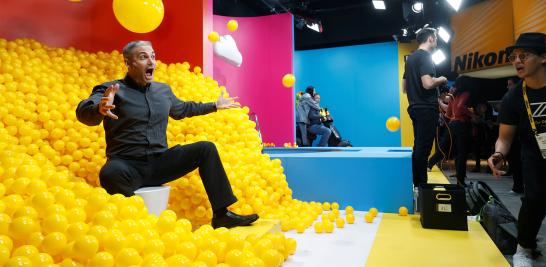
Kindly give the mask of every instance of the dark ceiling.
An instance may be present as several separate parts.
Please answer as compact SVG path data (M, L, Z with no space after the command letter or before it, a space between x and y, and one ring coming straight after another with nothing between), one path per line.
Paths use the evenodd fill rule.
M442 25L449 26L450 17L454 12L445 0L421 0L424 5L424 11L420 14L416 14L411 11L411 5L415 0L385 0L386 10L375 10L371 0L214 0L214 14L219 15L239 17L248 16L258 16L288 12L292 13L296 19L300 17L321 21L324 30L320 34L304 27L301 29L294 27L295 43L295 49L300 50L379 42L390 41L394 40L392 35L400 35L403 27L413 27L414 30L421 27L428 22L436 27ZM470 6L484 0L464 0L461 9Z

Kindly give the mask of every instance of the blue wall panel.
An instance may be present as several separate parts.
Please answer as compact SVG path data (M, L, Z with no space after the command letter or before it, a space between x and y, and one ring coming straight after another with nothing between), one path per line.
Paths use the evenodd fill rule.
M288 183L293 192L293 197L299 200L324 202L337 201L343 209L346 205L351 205L357 210L367 210L372 207L376 207L382 212L397 213L400 206L406 206L412 213L413 207L412 177L411 166L411 149L396 147L387 148L383 147L367 147L363 148L295 148L288 149L278 148L265 148L263 152L269 154L271 158L277 158L281 160Z
M391 116L399 117L400 112L399 95L397 46L395 42L382 43L300 51L296 51L294 55L294 72L296 76L296 92L303 91L309 85L314 85L321 96L321 106L329 109L334 119L334 124L338 129L342 137L349 140L355 146L400 146L400 131L392 133L385 128L385 121Z

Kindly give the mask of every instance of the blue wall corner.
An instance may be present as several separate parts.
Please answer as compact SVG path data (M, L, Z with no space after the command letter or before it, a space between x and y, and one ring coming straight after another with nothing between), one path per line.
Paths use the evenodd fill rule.
M400 117L400 101L398 79L398 48L395 42L380 43L332 48L298 51L294 52L294 72L297 78L295 93L302 91L309 85L313 85L321 96L321 106L329 109L334 120L334 124L343 138L348 140L355 146L401 146L400 131L390 133L385 126L386 120L391 116Z

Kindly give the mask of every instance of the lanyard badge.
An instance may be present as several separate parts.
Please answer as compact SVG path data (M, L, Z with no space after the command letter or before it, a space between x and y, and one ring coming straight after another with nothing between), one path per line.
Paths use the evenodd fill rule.
M523 95L523 96L527 112L531 126L531 128L535 137L543 158L546 159L546 133L538 133L534 119L532 115L532 111L531 110L530 105L526 91L526 84L524 80L522 87Z

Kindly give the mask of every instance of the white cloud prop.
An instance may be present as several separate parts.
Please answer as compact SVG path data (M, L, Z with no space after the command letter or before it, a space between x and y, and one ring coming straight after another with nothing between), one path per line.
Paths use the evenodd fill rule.
M235 41L231 35L224 35L220 37L220 40L214 43L213 47L215 55L221 58L230 64L239 67L242 63L242 55L238 49Z

